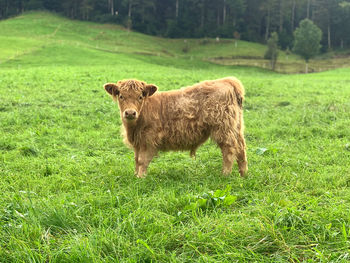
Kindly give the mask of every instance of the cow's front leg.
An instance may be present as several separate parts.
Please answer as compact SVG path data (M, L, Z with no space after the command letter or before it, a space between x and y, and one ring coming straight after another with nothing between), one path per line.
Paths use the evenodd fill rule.
M147 171L147 168L149 164L157 152L155 149L151 148L145 148L140 150L138 154L138 170L137 177L142 178L143 178Z

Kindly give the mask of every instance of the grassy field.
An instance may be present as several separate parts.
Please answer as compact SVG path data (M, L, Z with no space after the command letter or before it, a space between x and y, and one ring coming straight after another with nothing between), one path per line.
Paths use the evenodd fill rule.
M218 65L203 61L203 58L223 56L229 51L228 43L206 43L183 53L184 41L161 39L126 31L116 26L71 21L46 13L31 13L20 17L0 22L0 208L0 262L350 262L350 69L346 68L321 73L304 75L283 75L256 68ZM197 151L197 160L191 159L188 153L176 152L162 153L152 162L146 179L137 179L133 174L133 152L124 146L120 134L120 119L118 109L102 88L104 83L126 78L136 78L158 85L160 90L176 89L202 80L219 78L226 76L235 76L241 79L246 89L245 118L249 168L249 176L245 179L239 178L237 165L229 178L221 175L221 155L219 149L209 141ZM239 41L240 54L263 53L265 46ZM188 40L195 45L196 40Z

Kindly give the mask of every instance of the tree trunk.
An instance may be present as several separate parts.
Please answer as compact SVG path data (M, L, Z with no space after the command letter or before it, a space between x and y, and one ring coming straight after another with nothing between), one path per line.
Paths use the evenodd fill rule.
M17 13L21 13L22 11L22 1L19 1L17 7Z
M224 0L223 5L223 24L225 24L226 16L226 0Z
M111 2L111 15L114 15L114 0L110 0Z
M270 24L270 6L269 4L267 12L266 25L265 37L265 41L267 41L269 36Z
M6 5L5 14L5 18L7 16L9 7L9 2L10 1L6 0Z
M131 17L132 13L132 0L129 0L128 13L127 28L129 32L132 26L132 21Z
M279 12L280 10L279 15L279 32L281 33L283 30L283 0L280 0L280 5L279 7L280 9Z
M330 51L331 47L331 34L330 27L330 23L328 20L328 29L327 27L328 31L327 29L328 37L328 48Z
M308 0L307 3L307 17L305 18L309 19L310 15L310 1L312 0Z
M176 7L175 16L177 20L179 13L179 0L176 0Z
M205 16L204 18L205 14L205 0L202 0L201 16L201 28L204 28L204 24Z
M294 32L294 28L295 12L296 4L296 0L293 0L292 6L292 10L291 25L291 32Z
M305 73L308 74L308 61L306 61L305 66Z
M218 5L217 12L217 27L221 26L220 25L220 12L219 7Z
M132 11L132 0L129 0L128 11L128 18L131 19Z

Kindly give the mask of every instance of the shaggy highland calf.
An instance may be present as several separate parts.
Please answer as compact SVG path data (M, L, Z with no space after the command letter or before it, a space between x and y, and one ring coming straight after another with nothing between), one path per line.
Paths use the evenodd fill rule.
M116 83L108 83L104 85L105 90L111 95L114 101L118 101L123 124L125 130L124 141L134 149L136 168L135 172L138 177L144 177L149 164L158 151L181 150L189 150L191 156L195 156L196 149L210 137L220 147L223 157L223 172L226 176L231 173L233 163L235 159L238 164L240 175L244 176L247 170L247 162L245 146L242 104L244 97L244 88L239 80L231 77L216 80L206 81L178 90L162 92L157 92L157 86L136 80L123 80Z

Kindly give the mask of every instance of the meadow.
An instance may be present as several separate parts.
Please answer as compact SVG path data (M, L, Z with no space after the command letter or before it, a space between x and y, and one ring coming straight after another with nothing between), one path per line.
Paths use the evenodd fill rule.
M233 47L234 42L197 44L199 40L189 40L191 48L184 53L184 40L161 39L127 31L120 27L68 20L55 15L38 12L0 22L0 262L350 262L350 67L306 75L285 75L254 67L219 65L208 62L206 58L233 55L261 56L266 48L262 45L239 41L239 51ZM103 83L129 78L135 78L156 84L162 91L175 89L208 79L222 78L226 76L237 76L243 83L247 92L244 107L249 170L248 178L240 178L236 164L230 177L221 175L221 152L210 140L198 149L196 160L191 159L188 152L163 152L151 162L146 179L139 179L134 176L133 152L121 143L119 110L103 89Z

